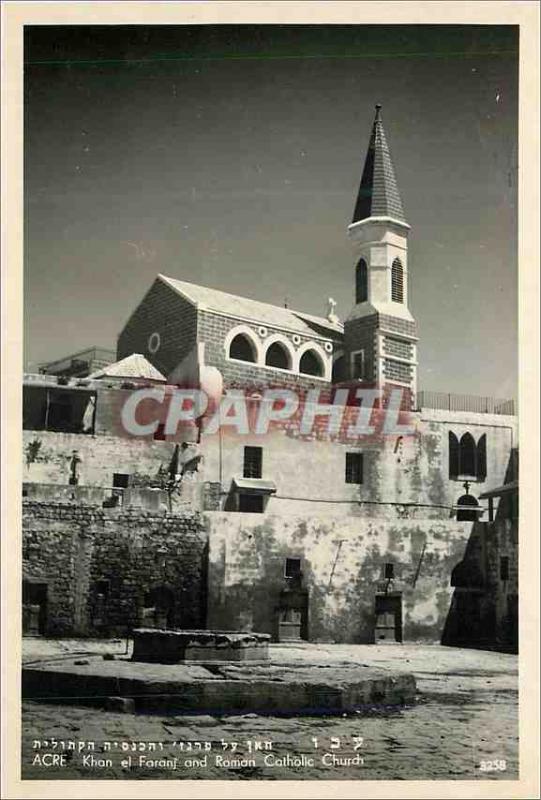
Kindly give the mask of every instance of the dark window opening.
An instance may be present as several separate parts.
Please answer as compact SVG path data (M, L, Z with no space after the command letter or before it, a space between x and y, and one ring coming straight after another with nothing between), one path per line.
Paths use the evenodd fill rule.
M300 360L299 371L304 374L312 375L321 377L323 374L323 366L320 358L314 351L308 350L302 356Z
M364 350L360 350L360 351L353 353L351 357L351 370L353 379L365 379L365 363Z
M460 475L476 476L476 449L475 442L472 435L466 432L461 438L460 443Z
M452 432L449 432L449 476L451 479L466 478L474 478L480 481L485 481L487 473L487 443L486 434L482 434L476 446L473 436L469 432L464 434L460 439Z
M385 563L384 572L384 577L389 580L394 578L394 564L389 562Z
M246 335L242 334L238 334L231 342L229 349L229 357L236 360L244 361L254 363L256 362L256 358L255 349L252 343Z
M243 477L248 478L262 478L262 457L263 451L261 447L250 447L244 447Z
M265 365L286 370L290 369L290 360L289 355L285 347L276 341L267 349L265 359Z
M95 581L95 591L96 595L99 595L105 598L108 596L110 589L110 581L105 579L101 580Z
M487 473L487 464L486 441L486 434L483 434L480 438L477 445L477 467L476 472L478 480L483 481L486 479Z
M38 582L23 580L22 595L23 629L23 633L32 634L46 634L47 622L48 584L45 582Z
M47 388L39 386L25 385L23 389L23 428L30 430L48 430L57 432L78 433L93 433L96 398L95 394L81 390L73 390L55 387Z
M345 478L345 483L356 484L362 484L363 480L363 453L349 452L346 455Z
M259 494L245 494L241 493L239 496L239 512L258 513L263 513L263 495Z
M300 577L301 573L301 558L286 558L285 563L285 569L284 574L286 578L291 579L295 579Z
M165 440L165 424L160 423L157 428L155 433L154 434L153 439L156 440L161 441Z
M339 356L334 362L332 369L332 382L335 383L340 382L346 380L345 367L345 360L344 356Z
M457 436L453 433L449 431L449 477L452 479L457 479L460 472L460 449Z
M404 299L404 292L403 269L402 264L399 258L396 258L392 264L392 276L391 299L395 302L403 303Z
M367 263L362 257L357 265L356 274L356 303L365 302L368 298L368 276Z
M120 489L128 488L130 475L129 474L115 473L113 475L113 488L122 488Z
M509 581L509 557L503 555L500 559L500 579L503 581Z

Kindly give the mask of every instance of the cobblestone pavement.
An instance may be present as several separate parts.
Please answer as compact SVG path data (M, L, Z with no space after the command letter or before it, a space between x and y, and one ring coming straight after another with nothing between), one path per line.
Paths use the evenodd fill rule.
M270 658L277 663L303 663L317 669L319 664L352 662L382 669L414 672L419 692L414 706L397 710L374 708L362 716L356 712L337 717L278 718L247 715L234 717L138 715L71 706L58 706L26 702L23 706L23 779L275 779L305 780L376 779L516 779L518 775L518 661L515 655L423 645L365 646L361 645L273 645ZM33 641L25 644L25 660L47 659L83 651L121 653L125 643L48 643ZM63 756L64 765L46 766L52 755ZM39 750L34 746L36 741L49 742Z

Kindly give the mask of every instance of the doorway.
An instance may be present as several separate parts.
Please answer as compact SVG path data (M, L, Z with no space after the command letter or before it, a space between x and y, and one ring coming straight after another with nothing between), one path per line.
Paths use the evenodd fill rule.
M375 599L375 643L398 642L402 642L402 592L391 592L389 593L376 594Z
M36 582L29 580L23 580L23 595L22 599L23 611L23 635L45 635L47 626L47 602L48 586L46 582Z

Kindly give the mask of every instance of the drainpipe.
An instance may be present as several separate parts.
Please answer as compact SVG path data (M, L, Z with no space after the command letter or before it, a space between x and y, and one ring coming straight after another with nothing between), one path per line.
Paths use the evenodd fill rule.
M45 430L48 430L48 420L49 416L50 400L50 392L48 388L46 391L46 401L45 422Z

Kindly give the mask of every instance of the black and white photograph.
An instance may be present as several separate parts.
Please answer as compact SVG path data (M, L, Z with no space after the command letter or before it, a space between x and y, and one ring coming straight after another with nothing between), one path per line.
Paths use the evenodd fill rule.
M519 337L520 151L519 123L521 27L518 23L464 24L419 23L361 22L291 21L285 13L273 23L227 21L215 2L215 22L188 15L182 23L109 22L102 16L110 3L89 3L88 22L24 24L21 122L23 159L20 439L16 490L20 527L17 623L20 627L18 777L33 798L41 781L93 782L96 797L102 781L141 783L182 781L175 791L194 798L205 781L268 783L279 798L281 781L332 782L336 798L345 782L395 782L430 781L438 798L438 782L469 782L487 797L505 796L489 786L520 781L519 690L523 636L519 621L528 594L519 577L522 525Z

